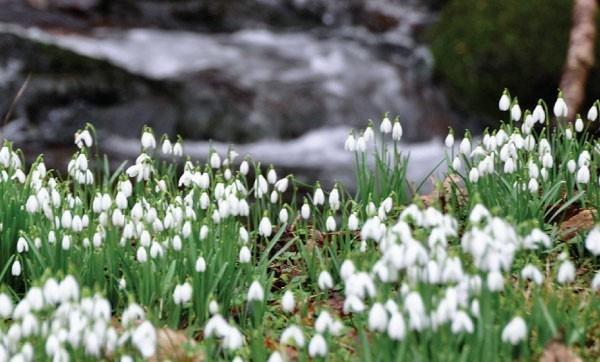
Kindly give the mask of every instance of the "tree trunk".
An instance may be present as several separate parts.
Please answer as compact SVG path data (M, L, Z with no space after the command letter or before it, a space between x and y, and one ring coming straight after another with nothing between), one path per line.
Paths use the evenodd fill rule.
M569 110L568 120L573 120L580 109L585 97L585 93L586 83L590 69L594 65L595 59L595 44L597 32L596 25L596 17L598 9L598 5L597 0L574 0L572 18L573 23L571 28L566 60L560 83L560 87L562 91Z

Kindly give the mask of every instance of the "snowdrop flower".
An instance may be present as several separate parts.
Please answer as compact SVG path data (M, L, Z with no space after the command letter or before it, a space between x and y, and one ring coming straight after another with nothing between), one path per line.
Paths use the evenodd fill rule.
M196 261L195 266L195 268L196 272L201 273L205 271L206 269L206 264L205 259L201 256L199 256Z
M144 263L147 261L147 252L145 248L141 246L137 249L136 256L137 262Z
M588 111L587 115L587 119L591 122L594 122L598 117L598 109L596 105L597 104L593 104Z
M327 217L326 223L326 227L327 231L332 232L334 232L335 231L337 226L336 223L335 219L331 215Z
M145 128L142 134L141 141L142 146L143 150L152 150L157 147L156 146L156 141L154 137L154 136L149 128Z
M471 144L470 140L466 135L461 142L459 146L459 149L460 153L466 156L467 156L470 154L471 150Z
M172 154L173 150L173 148L172 144L169 139L165 137L165 138L162 144L161 151L164 155L168 155Z
M516 317L508 323L505 327L502 332L501 338L503 342L513 344L511 345L516 345L525 340L527 336L527 326L524 320L520 317Z
M322 205L323 205L325 201L325 197L323 192L318 182L313 196L313 203L315 206Z
M316 334L311 340L309 344L309 353L310 357L314 358L319 357L325 357L327 354L327 345L325 340L321 334Z
M591 288L595 291L600 291L600 272L596 272L596 273L591 283Z
M452 318L451 328L452 334L466 333L471 334L474 330L474 326L472 321L469 316L463 310L456 312Z
M135 329L131 336L131 339L133 344L144 358L149 358L153 356L156 352L156 338L157 340L156 332L154 328L150 322L144 321Z
M12 300L8 295L4 293L0 293L0 318L5 319L6 319L10 318L13 311L13 304Z
M515 98L513 106L511 108L511 119L514 121L518 121L521 119L522 113L521 109L516 98Z
M352 276L355 272L355 267L352 261L348 259L343 262L341 266L340 271L341 278L345 281Z
M248 174L249 170L249 165L247 161L245 160L243 161L242 161L239 168L240 174L241 174L244 176L246 176Z
M26 240L22 235L18 240L17 243L16 248L18 253L20 253L27 252L29 249L29 245Z
M261 220L259 224L259 234L264 237L267 238L271 236L272 232L272 226L269 218L265 215Z
M354 231L358 229L359 227L359 223L357 215L354 213L352 213L349 217L347 226L350 231Z
M504 279L502 275L499 271L493 271L487 274L487 286L490 291L494 292L498 292L503 290L504 284Z
M301 215L304 220L306 220L310 217L311 209L310 211L310 207L306 202L302 205L301 210Z
M240 263L249 263L251 258L251 253L248 247L246 246L244 246L240 249L239 256Z
M569 283L574 281L575 279L576 272L574 264L570 261L566 260L561 263L561 264L558 271L557 280L560 284L564 284Z
M333 281L332 277L330 273L326 271L322 271L319 276L318 279L318 285L320 289L324 291L325 290L331 289L333 286Z
M369 313L368 323L368 327L371 331L375 331L382 332L386 330L388 321L387 311L386 311L384 306L380 303L374 303Z
M455 141L453 133L451 129L445 139L445 146L448 148L452 148L454 145Z
M85 130L84 130L80 132L76 132L74 136L75 140L75 143L81 150L84 146L88 148L93 145L93 139L90 133L86 128Z
M176 142L173 147L173 154L175 157L179 157L183 156L183 145L181 140L180 140Z
M300 348L304 346L305 341L304 336L301 329L295 325L290 325L281 333L280 343L285 344L294 344L295 346Z
M21 269L21 264L19 260L18 259L14 261L11 268L11 275L16 277L19 276L20 276L22 270Z
M39 209L39 204L37 199L35 195L30 195L27 200L25 208L28 213L32 214L38 211Z
M477 183L479 179L479 172L477 168L472 168L469 173L469 179L471 183Z
M554 105L553 110L554 114L557 118L562 117L567 117L568 113L568 108L566 103L562 95L562 92L560 92L558 97Z
M386 115L382 121L380 127L380 132L384 134L388 134L388 133L392 132L392 124L389 118Z
M356 150L356 141L353 132L351 131L346 140L344 146L344 148L346 151L353 152Z
M190 302L192 295L192 286L187 282L184 283L176 286L173 293L173 297L174 303L178 305L182 305L187 303Z
M544 109L541 104L538 103L534 109L533 114L533 119L534 121L539 123L542 124L545 122L545 118L546 118Z
M584 165L585 166L580 167L577 173L576 178L577 183L582 184L588 184L590 179L590 172L588 167Z
M281 302L283 310L288 313L292 313L294 311L295 307L295 302L293 293L289 290L287 290L284 294L282 298L282 302Z
M511 101L507 91L505 89L499 100L498 107L500 111L506 111L509 109Z
M250 302L256 301L261 303L264 299L264 291L262 287L258 281L254 281L251 285L248 291L247 297L247 301Z
M579 133L583 131L584 127L584 125L583 121L580 116L577 116L575 123L575 131Z
M575 160L572 159L567 162L567 169L571 174L575 172L577 165L575 161Z
M356 148L356 151L360 153L364 153L366 150L366 141L363 134L363 136L358 137L355 148Z
M374 133L371 122L369 122L369 124L367 127L364 131L362 137L364 138L364 142L369 143L367 142L371 142L374 138Z
M457 156L454 157L452 164L452 168L455 170L460 170L462 166L462 163L459 157Z
M528 186L529 191L533 194L535 194L537 193L539 189L539 185L537 180L535 178L531 178L529 181Z
M268 362L283 362L284 360L281 355L278 351L274 351L270 356L267 361Z
M600 255L600 228L599 226L595 226L589 233L585 241L585 247L595 256L596 256Z
M531 264L527 264L521 271L521 277L524 279L530 280L534 282L535 284L540 285L542 284L544 278L543 275L538 268Z
M392 314L392 316L388 324L387 329L388 336L393 340L399 341L403 340L406 334L406 327L404 319L402 315L398 312Z
M393 126L392 133L392 138L394 141L398 142L401 140L403 133L403 129L399 121L395 121Z
M213 151L212 151L210 155L209 161L211 168L216 169L220 168L221 164L221 160L219 155L217 152Z

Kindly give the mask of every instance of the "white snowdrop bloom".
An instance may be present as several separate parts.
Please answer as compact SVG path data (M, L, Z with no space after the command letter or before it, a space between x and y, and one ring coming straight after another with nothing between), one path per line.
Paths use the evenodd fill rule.
M387 312L384 306L380 303L374 303L369 312L368 323L368 328L372 331L384 332L387 328L388 318Z
M244 176L246 176L248 174L249 170L249 163L245 160L243 161L242 161L239 168L240 174L241 174Z
M272 226L270 220L267 216L263 216L259 224L259 234L264 237L267 238L271 236L272 232Z
M10 318L13 311L13 304L12 300L8 295L4 293L0 293L0 318L5 319L6 319Z
M524 279L533 281L535 284L540 285L542 284L544 277L543 275L538 268L531 264L527 264L521 271L521 277Z
M471 143L469 138L468 137L464 137L461 142L459 146L459 149L460 153L466 156L468 156L471 152Z
M251 253L248 247L246 246L242 246L239 253L239 259L240 263L249 263L251 258Z
M346 139L345 143L344 144L344 149L349 152L354 152L356 149L356 141L353 132L350 132L350 133Z
M389 118L386 115L382 121L380 125L380 132L384 134L387 134L392 132L392 124Z
M590 172L588 167L584 165L585 166L580 167L577 173L576 178L577 183L582 184L588 184L590 180Z
M250 302L256 301L261 303L264 299L264 292L263 288L258 281L255 280L251 285L248 291L247 297L247 301Z
M549 169L553 167L553 158L551 154L549 153L545 153L542 157L542 166L547 169Z
M330 207L333 211L337 211L340 207L340 199L339 192L337 188L337 186L335 186L330 193L328 199L328 203Z
M585 150L581 152L578 158L578 166L581 167L585 166L589 167L591 162L591 156L589 152L590 151Z
M325 197L323 192L320 186L319 187L318 183L313 196L313 204L316 205L314 206L323 205L325 201Z
M501 338L503 342L513 344L511 345L516 345L523 341L527 338L527 326L524 320L520 317L515 317L505 326L502 332Z
M288 212L286 208L285 207L281 209L279 213L279 219L280 223L284 224L288 222Z
M597 271L593 278L591 284L591 288L595 291L600 291L600 270L598 273Z
M152 242L152 244L150 248L150 254L151 258L155 259L164 255L164 251L162 245L157 242Z
M452 168L455 170L460 170L462 167L462 163L459 157L457 156L454 157L452 164Z
M359 136L356 142L356 151L360 153L364 153L366 150L366 140L364 137L364 135L360 137Z
M511 101L506 91L504 91L499 100L498 107L500 111L506 111L509 109Z
M565 137L568 141L569 140L573 139L573 133L571 128L567 128L566 130L565 128Z
M334 232L336 230L337 226L335 219L330 214L326 220L326 230L330 232Z
M280 339L280 343L290 345L290 344L294 345L299 348L303 347L305 343L305 339L302 330L296 325L289 325L282 333Z
M162 144L161 148L161 152L165 155L171 155L173 152L173 146L169 139L167 138L165 138Z
M345 314L354 313L359 313L363 312L366 308L366 307L363 301L356 295L347 295L344 302L343 309L343 310Z
M595 256L596 256L600 255L600 228L597 224L589 233L586 238L585 242L585 246L588 250L591 253Z
M244 226L241 226L239 230L239 237L242 244L244 244L248 243L249 239L249 234L247 230Z
M406 327L404 319L401 313L397 312L392 314L388 324L387 329L388 336L393 340L400 341L404 339L406 334Z
M530 178L532 178L537 179L539 175L539 167L532 161L531 160L528 164L528 173Z
M453 132L450 131L446 137L444 142L446 147L448 148L452 148L454 145L455 141Z
M284 360L281 355L278 351L273 351L267 361L268 362L284 362Z
M557 276L557 280L560 284L564 284L573 282L575 280L576 272L574 264L570 261L566 260L561 263L561 264L559 268Z
M504 166L504 173L510 174L514 172L515 171L517 167L515 161L512 159L514 158L508 158L505 163Z
M469 179L471 183L477 183L479 179L479 172L477 168L472 168L469 173Z
M26 298L28 301L30 306L33 311L39 311L44 307L45 303L44 297L43 294L42 289L38 287L31 287L26 296Z
M135 329L131 335L131 339L132 343L144 358L149 358L155 355L156 351L156 343L157 337L156 332L154 328L150 322L145 321L135 328Z
M543 180L546 181L548 180L549 174L546 168L543 168L540 172L540 174Z
M85 130L84 130L80 132L76 132L74 136L75 142L75 143L78 147L78 148L82 149L84 146L88 148L92 146L93 144L93 139L90 133L86 128Z
M311 210L310 211L310 206L306 203L304 203L301 208L301 215L304 220L306 220L310 218Z
M587 119L592 122L594 122L598 117L598 109L595 103L590 108L587 113Z
M487 286L490 291L494 292L498 292L503 290L504 286L504 279L502 275L499 271L491 271L487 276Z
M221 160L219 155L217 152L213 151L214 152L211 152L209 160L210 166L211 168L216 169L220 168L221 164Z
M22 270L20 261L17 258L13 263L11 267L11 275L14 276L20 276Z
M147 252L145 248L141 246L137 249L136 256L137 262L144 263L147 261Z
M37 318L34 314L29 313L24 316L22 321L21 328L22 335L27 338L36 334L39 332L39 327L40 323Z
M537 193L539 189L539 185L538 181L534 178L531 178L528 183L528 190L533 194L537 194Z
M518 121L521 119L522 113L521 109L518 103L518 102L515 101L515 102L511 108L510 112L511 114L511 119L514 121Z
M401 139L403 135L403 129L401 124L399 121L395 121L393 125L392 132L392 139L397 142L399 142Z
M173 297L174 303L178 305L182 305L187 303L191 301L193 290L192 291L192 286L187 282L184 283L176 286L173 293Z
M554 114L557 118L560 117L567 117L568 113L568 108L566 103L562 95L559 95L554 105L553 110Z
M357 230L359 227L359 221L357 215L354 213L353 213L348 217L348 221L347 224L348 230L353 231Z
M207 237L209 232L208 226L204 225L202 225L200 229L199 236L199 238L201 241L206 240Z
M205 259L201 256L199 256L196 261L195 266L195 268L196 272L201 273L203 273L206 269L206 263Z
M283 310L288 313L292 313L294 311L295 307L295 302L293 293L289 290L287 290L284 294L281 301L282 307Z
M289 179L286 177L277 181L274 186L276 190L280 193L284 193L287 191L289 183Z
M173 155L176 157L182 157L183 155L183 144L180 140L173 145Z
M575 160L572 159L567 162L567 169L569 173L573 174L575 172L577 165L575 161Z
M546 116L545 113L544 109L541 104L538 103L534 109L533 114L532 114L534 122L539 122L537 123L543 124L545 121Z
M351 260L347 259L342 263L342 264L340 268L340 274L341 278L345 281L349 278L355 273L356 269L353 262Z
M273 190L270 195L270 202L273 204L277 203L279 196L278 192L275 190Z
M326 356L328 351L326 342L322 335L320 334L316 334L310 341L308 348L310 357L314 358L319 357L324 357Z
M175 235L172 239L171 242L174 251L180 251L182 248L182 241L179 235Z
M219 306L217 302L215 300L211 300L209 303L209 312L211 315L215 315L217 314L219 310Z
M460 310L452 317L451 330L453 334L465 333L470 334L474 332L474 326L472 321L468 315L464 311Z
M23 236L20 236L18 239L16 247L18 253L20 253L27 252L29 249L29 245L26 240Z
M277 176L276 172L272 166L271 166L267 173L267 180L269 184L275 184L277 180Z
M331 274L327 271L323 271L319 274L318 281L318 285L321 290L327 290L333 288L333 280Z
M67 229L71 228L72 220L72 215L70 211L69 210L65 210L62 215L61 219L61 223L62 227Z
M143 149L146 150L152 150L157 147L156 146L156 141L154 136L150 130L149 129L145 129L142 134L141 139L141 144Z
M39 209L39 205L38 200L35 195L30 195L27 200L26 203L25 207L27 212L31 214L32 214L38 211Z
M576 119L575 124L575 131L579 133L583 131L584 127L584 124L582 118L578 116Z

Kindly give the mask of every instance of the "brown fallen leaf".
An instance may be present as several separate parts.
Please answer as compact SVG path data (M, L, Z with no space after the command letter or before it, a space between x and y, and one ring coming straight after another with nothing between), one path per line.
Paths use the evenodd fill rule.
M596 210L587 208L589 209L581 209L575 214L564 221L559 225L559 235L562 240L567 241L575 237L578 233L586 231L592 229L595 224Z
M195 344L195 340L190 339L181 331L177 331L167 328L161 328L157 330L157 354L149 360L154 362L165 361L190 362L200 362L204 361L204 357L198 350L194 355L190 355L188 351L187 352L184 345L192 346Z
M582 359L580 358L566 346L560 342L554 341L547 345L540 359L540 362L582 362Z

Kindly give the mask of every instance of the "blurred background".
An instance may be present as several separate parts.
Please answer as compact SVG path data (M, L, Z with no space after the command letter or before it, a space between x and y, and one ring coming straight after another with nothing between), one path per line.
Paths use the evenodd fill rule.
M181 135L186 139L186 152L197 158L205 156L210 146L224 151L231 142L242 155L248 153L264 164L272 164L311 180L318 178L329 184L334 180L352 183L352 156L343 151L343 144L350 128L364 127L370 118L378 124L385 111L400 117L404 130L404 147L411 155L410 176L414 181L426 176L443 156L442 138L450 127L479 131L501 119L496 103L505 86L518 96L522 107L533 107L539 97L553 102L565 62L571 26L573 1L565 0L170 0L0 0L0 109L2 137L13 141L31 156L42 151L49 166L64 169L73 148L73 133L88 121L96 126L102 149L114 160L133 159L139 151L139 133L144 124L153 127L156 134ZM600 92L600 72L593 66L585 89L588 105Z

